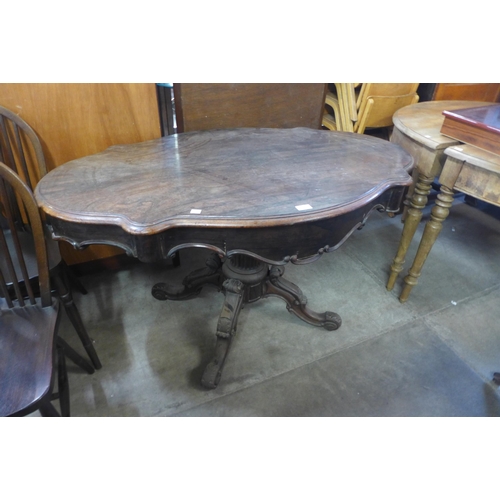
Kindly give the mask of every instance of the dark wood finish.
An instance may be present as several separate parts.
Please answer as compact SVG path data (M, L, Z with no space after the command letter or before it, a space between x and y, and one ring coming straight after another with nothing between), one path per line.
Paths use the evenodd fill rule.
M243 127L282 128L305 127L319 129L321 125L327 85L322 83L315 84L259 83L236 83L202 84L182 83L174 85L175 104L178 132L185 132Z
M7 108L0 106L0 161L9 166L26 182L31 190L33 190L39 179L47 173L45 158L40 140L35 132L23 119Z
M462 109L451 111L447 110L443 111L444 121L441 129L441 133L460 141L496 154L500 154L500 105L493 105L474 108Z
M31 127L20 117L7 108L0 106L0 160L18 174L30 190L33 190L40 178L47 174L46 162L40 139ZM102 366L91 340L81 320L77 307L74 303L69 285L70 277L72 282L82 293L86 293L85 289L71 272L61 256L58 244L49 237L47 247L49 269L52 282L91 360L96 368L101 368ZM4 235L8 244L12 249L15 242L21 246L25 258L26 270L25 281L36 281L38 267L34 257L36 253L35 243L31 231L25 224L26 220L23 209L18 207L17 200L13 198L7 202L14 217L12 227L8 227L0 213L0 223L6 230ZM3 277L10 283L16 283L15 274L10 272Z
M66 344L56 341L59 318L59 302L51 296L48 262L43 226L35 200L28 186L6 164L0 163L0 211L8 222L12 245L8 245L4 231L0 231L0 416L23 416L39 409L43 416L60 416L50 401L56 396L60 399L62 416L69 416L69 393L65 363L62 358L57 365L59 389L58 394L53 393L56 345L60 356L66 354L81 366L86 366L93 371L90 365ZM25 262L23 247L18 239L14 224L14 215L8 200L18 199L31 228L36 251L37 283L40 298L36 298Z
M218 323L215 356L204 372L202 383L207 388L217 387L235 330L238 316L243 304L267 296L278 296L284 300L289 310L308 323L333 330L340 326L341 318L334 312L317 313L309 309L300 288L282 278L283 266L288 263L306 264L336 249L358 228L362 227L372 210L398 211L405 186L412 182L408 172L413 168L413 158L398 146L369 136L309 129L241 128L240 129L185 133L143 143L112 147L105 152L68 163L49 173L36 187L36 198L46 214L55 238L65 240L77 247L97 243L115 244L126 250L128 254L144 261L162 260L187 247L201 247L215 252L205 268L190 274L179 287L164 283L155 284L151 293L158 299L181 300L195 296L208 283L225 293L225 301Z
M56 237L67 240L76 247L97 243L116 244L140 260L151 261L167 258L181 244L212 245L225 252L242 248L271 259L282 260L288 255L300 258L317 254L320 247L336 245L355 224L354 219L362 220L370 206L381 196L390 197L386 190L411 183L405 171L411 169L414 160L399 147L372 137L300 128L296 129L243 129L180 134L138 144L115 146L102 153L70 162L49 173L36 187L36 198L48 217ZM340 214L352 219L344 230L338 232L331 221ZM295 207L309 203L312 209L300 211ZM193 209L201 210L201 214L190 213ZM143 174L136 175L139 166Z
M312 325L322 327L330 331L338 329L342 322L340 316L333 312L317 313L308 307L306 297L298 286L283 278L284 268L279 266L268 266L262 261L244 254L236 254L222 263L217 254L213 254L208 260L205 268L192 273L185 278L182 287L176 287L169 283L159 283L153 286L152 295L159 300L183 300L197 295L206 283L215 286L225 294L225 300L218 320L216 335L216 344L212 361L206 365L201 381L202 385L210 390L216 388L220 380L225 362L235 333L239 314L244 304L254 302L265 297L275 296L283 299L288 310L304 321Z
M50 405L53 383L52 374L54 367L53 347L58 315L58 305L44 308L39 305L30 305L26 304L22 307L2 310L0 317L0 416L23 416L37 410L42 406Z

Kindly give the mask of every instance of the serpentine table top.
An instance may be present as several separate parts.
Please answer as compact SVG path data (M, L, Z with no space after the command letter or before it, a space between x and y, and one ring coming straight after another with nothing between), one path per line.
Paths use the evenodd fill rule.
M35 194L39 205L46 214L56 239L67 240L78 248L94 243L117 245L141 260L152 261L164 258L174 253L179 245L217 247L222 253L239 248L254 252L272 260L294 255L300 258L316 254L325 245L335 245L323 231L316 232L312 241L304 241L303 237L294 238L294 227L305 229L304 236L313 236L310 226L361 209L362 217L377 198L391 188L408 185L410 180L406 172L412 168L413 159L399 147L368 136L303 128L287 129L247 129L243 128L179 134L141 143L113 146L103 152L69 162L53 170L38 183Z

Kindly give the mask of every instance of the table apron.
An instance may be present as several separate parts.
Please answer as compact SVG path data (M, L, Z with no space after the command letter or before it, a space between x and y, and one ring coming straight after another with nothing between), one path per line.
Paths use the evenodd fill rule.
M125 250L127 254L144 262L156 262L167 258L179 247L200 247L215 250L223 257L229 252L243 250L274 262L286 262L293 257L299 264L301 259L306 259L338 248L354 231L362 226L371 212L375 210L393 212L399 210L405 187L398 186L387 190L364 206L335 217L315 221L267 227L204 227L200 226L184 227L174 227L156 234L139 235L128 233L118 225L106 224L88 224L71 222L48 216L47 221L54 239L66 241L77 249L82 249L92 244L102 244L116 246Z

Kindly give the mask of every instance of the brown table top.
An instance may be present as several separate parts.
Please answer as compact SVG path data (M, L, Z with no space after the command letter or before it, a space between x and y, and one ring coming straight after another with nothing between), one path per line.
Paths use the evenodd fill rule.
M141 143L114 146L100 153L70 162L53 170L39 182L35 194L40 207L53 218L84 224L100 224L117 225L129 233L139 235L155 234L173 227L189 226L249 228L291 224L333 217L361 206L391 187L411 184L407 171L411 169L413 160L402 148L386 141L363 135L302 128L289 129L238 129L185 133Z

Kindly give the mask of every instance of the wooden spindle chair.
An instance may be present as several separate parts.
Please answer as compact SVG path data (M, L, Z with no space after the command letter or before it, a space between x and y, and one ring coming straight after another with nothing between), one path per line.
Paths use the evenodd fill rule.
M38 410L44 416L70 416L69 391L65 357L69 358L89 373L94 373L94 368L62 339L57 334L60 314L59 299L51 294L49 263L43 224L36 202L28 186L6 165L0 162L0 209L6 225L0 232L0 416L23 416ZM26 261L31 257L24 254L15 219L20 211L26 219L34 242L37 290L34 286ZM61 414L50 402L57 398L60 402ZM52 391L57 373L58 393Z
M47 174L46 163L40 139L32 128L20 117L5 107L0 106L0 160L18 175L32 192L40 178ZM102 366L92 341L87 332L73 299L70 284L86 295L86 290L64 261L61 256L57 242L48 237L47 244L51 282L53 289L60 297L66 311L85 349L95 368L99 370ZM23 246L28 257L31 252L34 256L34 247L31 235L26 229L25 218L16 205L15 200L9 200L16 228L19 233L20 242ZM28 273L31 279L36 278L33 258L27 258L27 265ZM0 220L1 227L5 226L5 221Z

